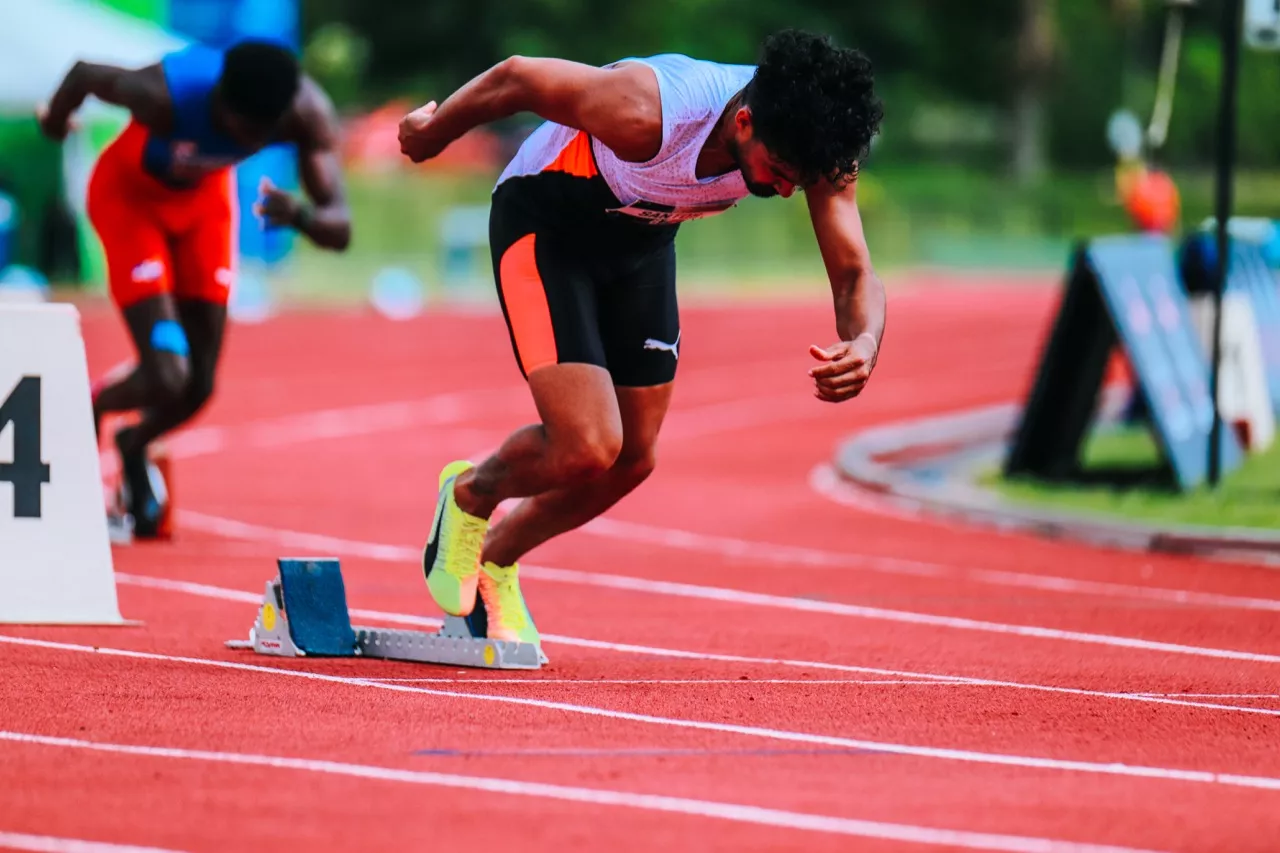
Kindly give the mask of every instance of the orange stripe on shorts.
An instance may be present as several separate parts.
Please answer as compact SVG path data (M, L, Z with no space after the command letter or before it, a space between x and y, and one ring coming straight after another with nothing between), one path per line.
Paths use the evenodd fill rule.
M544 171L553 171L564 172L578 177L589 178L595 177L598 173L591 146L591 137L584 131L580 131L560 152L554 161L548 165Z
M544 288L536 263L535 250L535 235L529 234L519 239L504 252L500 262L500 285L521 366L526 376L538 368L558 363L558 354L554 331Z

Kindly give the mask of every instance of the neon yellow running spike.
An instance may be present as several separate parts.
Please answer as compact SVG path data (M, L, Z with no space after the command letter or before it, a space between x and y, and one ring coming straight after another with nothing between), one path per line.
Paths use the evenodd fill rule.
M487 616L487 637L492 639L523 642L540 646L540 636L528 609L519 585L517 563L507 567L500 567L490 561L482 565L479 581L479 593L484 603Z
M454 497L454 484L458 475L474 466L470 461L455 461L444 467L440 475L437 505L430 533L423 554L423 569L429 591L436 602L446 613L455 616L468 616L474 608L477 592L480 555L489 524L487 520L471 516L459 508Z

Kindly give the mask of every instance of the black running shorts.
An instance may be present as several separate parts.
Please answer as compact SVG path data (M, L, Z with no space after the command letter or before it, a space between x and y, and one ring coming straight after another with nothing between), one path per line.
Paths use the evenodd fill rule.
M615 386L642 387L666 384L675 379L680 334L675 275L675 225L653 225L607 211L619 205L602 178L550 171L506 180L493 193L490 214L490 245L498 293L519 367L525 377L549 364L588 363L608 370Z

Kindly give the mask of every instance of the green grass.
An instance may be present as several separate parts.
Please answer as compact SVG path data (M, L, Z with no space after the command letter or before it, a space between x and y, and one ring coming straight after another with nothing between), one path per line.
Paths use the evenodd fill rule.
M1003 479L998 472L987 472L980 481L1011 502L1087 512L1121 520L1170 522L1180 524L1280 529L1280 441L1266 450L1248 456L1242 466L1224 477L1216 492L1205 487L1183 495L1157 483L1128 487L1078 486ZM1135 472L1152 471L1161 463L1157 444L1146 427L1127 428L1094 434L1086 444L1082 463L1085 471L1107 469Z
M385 266L403 267L414 273L434 296L445 296L455 284L462 292L486 297L493 292L491 262L484 244L472 253L465 277L446 284L441 231L449 208L459 205L485 205L494 180L488 177L445 177L396 173L384 175L355 175L347 178L355 232L351 249L340 256L324 252L300 240L290 261L272 276L276 290L293 299L337 299L365 293L374 275ZM677 244L682 291L691 295L703 292L764 293L784 289L799 281L816 283L820 294L825 286L824 269L802 199L760 201L751 197L731 213L682 227Z
M1034 188L1018 188L998 176L947 168L891 168L864 174L859 183L859 206L876 267L885 275L916 264L989 269L1064 270L1072 238L1076 234L1124 229L1123 216L1107 202L1109 176L1060 177ZM341 257L322 252L302 241L287 265L272 276L276 287L291 299L342 299L363 294L379 268L398 265L414 272L434 295L445 294L440 233L446 212L455 205L486 205L494 180L492 176L444 176L434 173L349 174L348 185L356 231L352 249ZM800 287L815 294L825 292L825 272L802 194L786 200L747 198L727 214L685 224L677 239L681 292L686 295L786 293ZM471 260L469 290L484 296L493 290L487 250L479 249Z
M870 168L859 178L858 197L865 231L876 268L889 279L898 271L922 265L993 272L1005 270L1063 273L1074 240L1130 230L1126 217L1115 199L1112 172L1058 173L1034 186L1022 187L998 174L947 166L884 164ZM440 230L450 209L459 205L487 206L495 175L451 175L397 170L385 173L349 173L347 179L355 229L354 245L342 256L320 251L301 239L289 260L270 274L275 291L288 300L347 301L364 297L377 271L394 266L410 269L436 298L447 294ZM677 239L681 296L825 293L825 273L802 194L786 200L748 198L727 214L685 224ZM1236 184L1239 214L1280 216L1280 173L1242 174ZM1178 175L1183 187L1183 227L1194 225L1211 211L1212 182L1206 173ZM494 297L488 250L482 245L472 254L460 293L488 300Z

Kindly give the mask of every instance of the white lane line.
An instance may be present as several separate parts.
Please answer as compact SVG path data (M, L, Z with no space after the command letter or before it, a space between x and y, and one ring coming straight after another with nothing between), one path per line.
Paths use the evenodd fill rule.
M1036 690L1039 686L990 681L957 676L884 669L824 662L721 654L620 643L544 633L541 639L550 644L655 657L770 666L785 666L798 668L889 676L923 681L998 686L1024 686ZM262 602L263 595L204 584L118 572L114 575L118 583L127 585L258 605ZM439 628L443 621L438 618L361 608L349 608L349 613L357 619L429 629ZM1129 698L1129 694L1116 694L1120 698ZM1206 707L1200 703L1194 703L1194 708ZM1044 688L1055 691L1059 688Z
M117 583L167 591L184 593L201 597L260 605L265 592L256 593L219 587L201 583L125 573L117 571L114 576ZM432 620L434 624L442 624L441 620Z
M521 679L511 678L377 678L367 677L362 680L393 683L430 683L482 685L495 684L529 686L545 685L602 686L679 686L736 685L746 686L759 685L850 685L854 686L879 685L972 686L962 681L912 680L803 679L602 679L542 678L534 677Z
M595 572L526 565L521 567L522 576L546 581L724 603L960 630L1209 658L1271 664L1280 663L1280 655L1195 646L1027 625L1020 625L793 597ZM182 525L223 536L269 542L277 546L327 552L337 556L354 556L397 563L414 563L420 559L420 549L380 543L371 543L257 525L190 511L178 511L178 520Z
M177 851L159 848L99 842L42 835L0 832L0 849L31 851L38 853L180 853Z
M954 578L984 585L1037 590L1043 592L1125 598L1186 606L1280 612L1280 600L1085 580L1037 574L961 567L927 561L848 553L697 533L599 517L578 530L592 535L790 567L822 567L931 578ZM221 452L235 443L237 449L266 449L311 441L454 424L512 409L523 389L513 386L440 394L420 399L326 409L261 419L238 426L203 426L180 432L170 440L170 455L181 460ZM784 414L794 411L791 396L759 397L700 405L673 412L664 440L679 440L737 430L812 413ZM842 496L849 491L828 464L820 465L810 475L810 486L823 496L846 504ZM472 439L497 444L491 430L474 429L451 436L457 441ZM114 476L116 461L114 453L101 453L105 476Z
M233 445L238 449L269 449L309 441L327 440L421 427L455 425L472 418L512 409L512 403L521 399L519 386L502 387L436 394L418 399L346 406L262 418L235 425L207 425L183 430L166 439L169 455L175 459L190 459L221 453ZM99 452L104 479L118 474L118 457L112 448ZM478 435L487 435L491 430L477 430Z
M933 579L952 579L985 585L1035 590L1044 592L1151 601L1171 605L1280 612L1280 600L1209 593L998 570L968 568L927 561L772 543L727 536L697 533L690 531L600 517L585 524L579 530L599 537L647 544L734 559L795 567L830 568ZM812 482L822 482L835 475L828 466L817 466L811 477ZM919 522L918 518L903 514L904 520ZM820 493L826 488L814 486Z
M798 669L888 676L905 679L963 683L978 687L995 687L1193 708L1197 709L1280 716L1280 710L1208 703L1124 692L1114 692L961 676L879 668L824 662L692 651L613 642L551 634L542 634L545 643L651 657L766 666L779 666ZM117 582L124 584L259 605L262 595L191 582L120 573L116 573ZM357 619L422 628L439 628L443 621L436 618L351 607L350 614Z
M308 442L462 423L500 413L516 414L530 409L531 402L523 385L509 385L459 391L445 392L414 399L342 406L255 419L237 424L199 426L181 430L166 440L173 459L189 459L223 452L234 443L237 449L266 449ZM788 418L817 416L821 409L797 413L793 406L779 407L780 401L794 402L794 394L783 397L758 397L684 407L672 412L679 430L681 420L688 438L708 432L722 432ZM719 389L724 383L714 380L714 374L763 366L777 366L776 358L737 368L704 368L681 385L686 391L700 384ZM119 463L113 449L99 452L104 475L115 475Z
M865 569L879 572L930 577L950 577L984 584L1056 592L1138 599L1188 606L1280 612L1280 600L1096 581L1008 571L956 567L923 561L841 554L780 546L756 546L765 548L765 553L774 548L786 547L777 557L791 562ZM829 463L815 467L810 473L809 482L814 491L839 503L865 510L869 505L859 492L845 484ZM708 537L700 537L703 542L686 541L683 545L676 539L664 542L672 547L691 547L733 556L750 557L752 551L738 540L708 541ZM663 532L659 527L647 533L633 524L631 535L661 539ZM919 518L904 513L903 518L919 523ZM888 502L873 500L877 505ZM615 526L623 523L610 521Z
M1170 697L1193 698L1220 698L1243 699L1280 699L1280 694L1236 693L1140 693L1134 695L1146 697Z
M683 815L780 828L929 845L1024 853L1138 853L1134 849L1019 836L982 833L809 814L754 806L612 790L356 764L334 761L254 754L113 743L0 731L0 740L40 746L152 758L225 764L325 774L334 776L430 786Z
M725 588L564 569L530 566L526 573L528 577L565 583L761 607L943 628L1183 655L1271 664L1280 663L1280 655L1196 646L1028 625L1012 624L843 603L821 601Z
M705 731L779 741L837 747L904 756L965 763L1204 784L1215 784L1254 789L1280 791L1280 778L1126 764L1119 762L1096 762L882 742L760 727L656 716L585 705L468 691L454 691L354 678L224 660L167 655L98 646L89 646L0 635L0 643L61 651L269 674L284 677L407 693L509 705L665 727Z

